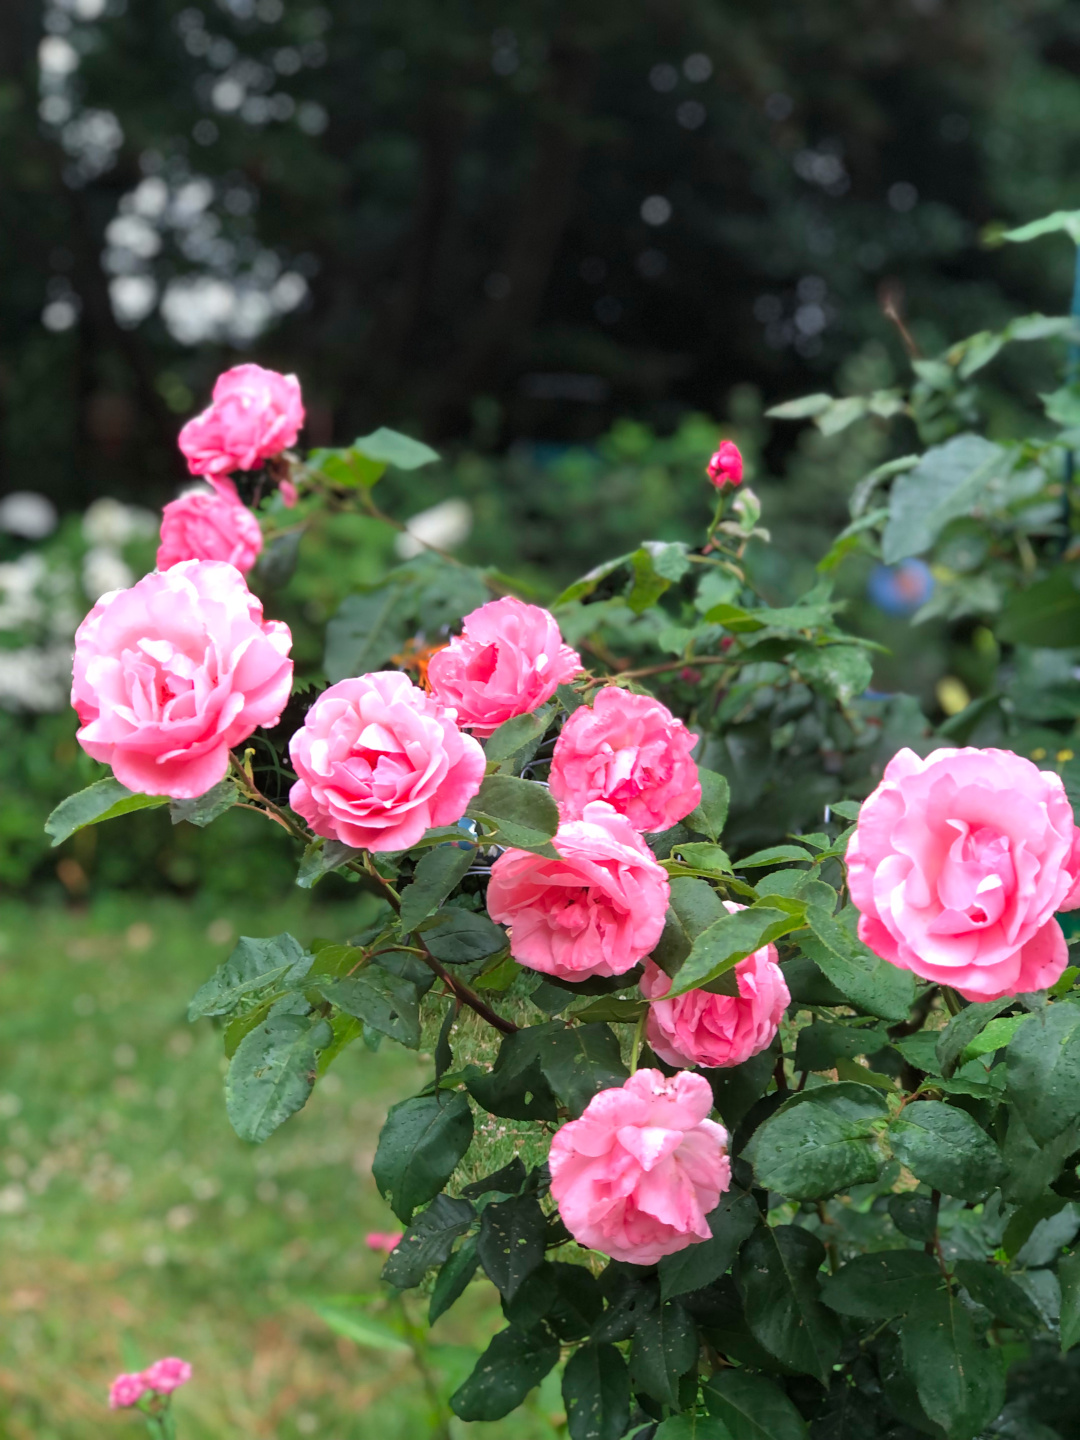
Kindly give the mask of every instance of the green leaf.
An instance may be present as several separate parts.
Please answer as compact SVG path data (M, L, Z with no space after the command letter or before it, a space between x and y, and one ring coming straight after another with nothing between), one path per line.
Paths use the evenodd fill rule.
M634 1332L630 1361L633 1388L635 1392L643 1392L664 1405L677 1408L679 1401L679 1380L695 1366L698 1353L698 1341L696 1327L684 1308L676 1300L663 1303L641 1317Z
M1006 1396L1002 1351L989 1349L978 1340L971 1318L956 1295L943 1288L915 1305L900 1324L904 1370L915 1386L921 1406L930 1419L943 1427L951 1440L974 1440L998 1414Z
M710 926L728 913L716 892L710 884L702 879L690 877L677 877L671 881L669 917L673 910L687 944L686 953L689 953L689 945Z
M744 1244L735 1263L735 1279L743 1304L747 1322L755 1339L786 1366L815 1377L826 1387L840 1348L840 1329L834 1314L820 1303L818 1273L825 1258L824 1245L808 1231L794 1225L775 1227L759 1227Z
M802 949L828 979L856 1006L886 1020L895 1021L906 1019L914 998L914 976L879 958L851 933L840 920L829 915L823 907L812 904L806 909L811 936L799 936Z
M900 1233L923 1244L933 1240L936 1230L936 1212L930 1196L910 1193L890 1195L888 1202L889 1214Z
M327 626L324 666L329 680L334 683L351 676L379 671L402 649L413 630L412 618L416 608L416 587L391 583L368 591L347 596Z
M470 1237L446 1261L440 1270L433 1287L428 1314L428 1322L430 1326L458 1300L471 1281L479 1265L476 1237Z
M309 469L324 476L332 485L343 488L368 487L374 485L385 472L386 464L368 458L352 447L329 448L320 447L308 452L307 463Z
M523 1283L544 1261L547 1219L535 1196L525 1194L487 1205L483 1210L478 1242L478 1256L486 1273L506 1301L512 1301Z
M621 1057L619 1041L608 1025L600 1023L580 1024L567 1028L557 1021L523 1032L535 1035L536 1053L541 1071L560 1103L566 1106L574 1118L579 1117L591 1099L601 1090L621 1086L628 1077L628 1071Z
M732 1188L722 1196L719 1204L707 1217L712 1236L710 1240L693 1244L681 1251L663 1258L658 1264L662 1299L666 1300L707 1286L726 1272L743 1241L753 1232L761 1219L757 1204L748 1193Z
M639 1019L647 1007L646 1001L608 995L600 997L579 1008L575 1007L570 1012L574 1019L585 1022L634 1023Z
M718 840L727 818L730 802L730 786L726 777L698 765L698 775L702 791L702 797L697 807L686 816L683 822L689 830L705 835L714 842Z
M226 1112L239 1138L259 1144L306 1103L317 1075L317 1054L333 1040L331 1026L317 1017L274 1013L242 1039L231 1061L225 1083Z
M1044 1145L1056 1138L1080 1115L1080 1006L1063 1000L1026 1017L1009 1043L1006 1057L1009 1094L1030 1134L1038 1144Z
M768 418L789 420L812 419L828 410L836 403L834 397L822 391L771 407L765 413Z
M962 1054L967 1047L991 1020L1014 1002L1012 997L1004 997L995 1001L968 1005L950 1020L939 1034L936 1044L936 1055L943 1077L951 1077L958 1065Z
M78 830L139 810L164 806L169 803L168 797L142 795L130 791L113 778L106 778L62 801L51 813L45 823L44 829L52 838L52 848L56 847Z
M429 1269L446 1261L455 1240L469 1228L475 1213L469 1201L438 1194L428 1207L416 1215L403 1237L390 1253L382 1271L382 1279L400 1289L418 1286Z
M1061 1290L1060 1341L1062 1353L1068 1353L1080 1340L1080 1254L1072 1254L1060 1260L1057 1267L1057 1275Z
M500 725L483 744L487 762L507 762L545 734L555 712L555 706L547 705L533 713L516 716Z
M744 1370L728 1368L717 1371L706 1381L703 1390L704 1400L710 1414L722 1422L730 1433L731 1440L807 1440L807 1426L793 1403L776 1383L762 1376L748 1373ZM694 1440L710 1440L706 1433L700 1430ZM656 1440L660 1440L661 1434L658 1430Z
M865 1319L889 1319L903 1314L926 1293L941 1286L943 1278L936 1259L918 1250L895 1250L858 1255L844 1264L836 1274L826 1277L823 1283L822 1300L832 1309L842 1314Z
M960 1057L961 1064L965 1065L974 1059L1007 1047L1013 1036L1026 1017L1023 1015L1002 1016L991 1020L970 1044L966 1046Z
M403 933L409 933L441 904L467 872L476 857L474 846L451 843L436 846L426 851L417 865L412 881L401 893L400 921Z
M872 1139L875 1125L888 1113L885 1098L871 1086L842 1081L801 1093L784 1103L756 1132L746 1158L750 1158L759 1183L792 1199L811 1200L823 1198L855 1185L874 1181L880 1171L881 1157Z
M1066 211L1058 210L1047 216L1004 232L1000 235L999 239L1016 243L1025 243L1052 233L1065 233L1075 245L1080 245L1080 211Z
M1073 647L1080 643L1080 571L1075 566L1058 564L1048 576L1025 589L1011 588L996 627L1000 639L1010 644L1023 644L1049 648Z
M229 957L199 989L189 1004L188 1017L192 1021L201 1017L231 1014L245 997L269 988L281 989L298 986L312 968L314 957L291 935L284 933L273 937L263 938L241 937Z
M581 1347L570 1357L563 1375L562 1392L570 1440L622 1440L630 1420L630 1387L626 1364L620 1352L612 1344L589 1344Z
M438 461L440 457L438 453L426 444L400 432L384 427L380 427L370 434L357 438L353 443L353 448L367 459L380 462L402 470L413 470Z
M928 551L949 521L966 513L983 498L992 482L1003 477L1011 463L1010 452L976 434L961 434L927 450L916 468L896 478L890 497L890 517L882 536L882 557L887 565Z
M831 1070L840 1058L850 1059L874 1053L889 1043L887 1031L881 1026L862 1026L816 1021L798 1031L794 1063L797 1070L822 1071Z
M544 1027L526 1027L505 1037L501 1044L492 1070L486 1072L476 1065L471 1065L464 1071L464 1081L469 1092L488 1113L514 1119L556 1120L558 1113L555 1097L540 1067L536 1032Z
M955 1276L976 1302L986 1308L1003 1324L1024 1331L1039 1329L1042 1323L1038 1312L1028 1295L997 1266L991 1263L968 1259L958 1259L954 1265Z
M671 581L658 572L654 564L653 556L649 549L642 547L631 554L632 581L626 602L633 613L639 615L656 603L670 585Z
M651 1440L732 1440L732 1431L718 1418L703 1414L691 1413L671 1416L660 1424ZM754 1440L760 1440L761 1431L754 1432Z
M964 1111L937 1101L916 1101L889 1123L889 1142L894 1156L916 1176L934 1189L971 1201L981 1199L1001 1182L1004 1170L1001 1154L991 1137Z
M411 1347L396 1331L358 1308L328 1301L309 1301L310 1308L336 1333L364 1347L394 1354L412 1354Z
M419 1001L415 985L370 963L354 975L319 985L320 993L329 1001L347 1014L363 1021L366 1026L397 1041L411 1050L419 1048L421 1033Z
M393 1106L381 1131L372 1171L381 1194L389 1200L396 1216L406 1224L410 1222L414 1210L433 1198L444 1186L468 1148L473 1135L473 1117L465 1094L440 1092L434 1095L413 1097Z
M560 1347L548 1329L541 1325L530 1331L511 1326L495 1335L468 1378L451 1396L449 1403L456 1416L466 1421L489 1421L501 1419L522 1403L529 1391L543 1379L559 1360Z
M631 552L598 565L572 584L553 601L550 608L556 612L562 607L584 598L593 593L599 584L606 578L631 560Z
M183 820L200 828L205 827L239 802L240 793L234 780L227 777L198 798L190 800L172 800L169 805L171 822L175 825Z
M311 889L328 873L343 866L353 859L362 855L362 851L345 845L338 841L320 839L313 840L305 849L297 872L296 885L300 888Z
M422 938L429 951L436 959L449 964L464 964L496 954L507 946L507 933L485 915L453 906L445 906L423 927Z
M546 787L538 783L506 775L494 774L486 777L466 812L469 817L489 820L498 827L498 843L514 847L537 850L550 857L558 855L549 842L559 826L558 807Z
M693 868L707 871L717 874L730 874L732 869L730 858L722 847L713 843L691 842L686 844L678 844L673 847L673 852L687 865Z
M731 914L726 913L698 936L673 981L669 994L670 998L705 987L733 968L737 963L763 946L805 924L805 907L801 902L788 900L784 897L768 897L774 904L763 901Z
M757 851L735 863L735 869L740 870L768 866L787 861L802 862L812 861L814 857L810 851L801 846L789 844L782 844Z
M795 666L802 678L844 706L848 705L870 685L873 674L873 665L865 650L852 644L835 644L798 652L795 657Z

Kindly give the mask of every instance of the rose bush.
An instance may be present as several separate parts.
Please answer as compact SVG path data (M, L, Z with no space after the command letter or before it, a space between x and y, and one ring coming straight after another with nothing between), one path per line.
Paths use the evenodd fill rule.
M288 693L288 640L226 563L188 560L101 600L79 633L74 688L86 750L115 768L49 818L53 838L171 795L173 819L207 823L236 803L264 814L295 853L299 886L335 872L367 893L369 923L338 941L248 936L191 999L189 1015L225 1023L227 1115L242 1139L265 1143L348 1049L361 1066L393 1042L430 1056L427 1084L389 1110L373 1161L374 1180L403 1231L374 1234L393 1291L421 1293L433 1324L482 1276L498 1289L505 1323L443 1403L464 1422L510 1414L551 1370L559 1370L569 1440L814 1440L1067 1435L1037 1396L1066 1394L1080 1325L1080 1007L1060 914L1079 895L1072 759L1059 688L1032 759L998 743L992 702L938 737L914 707L872 693L868 646L839 628L832 570L922 514L898 484L876 520L855 519L802 597L773 606L754 587L761 505L728 453L700 482L715 508L701 544L652 541L590 572L540 608L506 593L507 579L427 551L349 598L329 625L323 682ZM296 531L327 501L383 518L370 497L385 467L427 464L426 447L387 431L303 458L283 453L285 429L264 440L268 472L245 491L272 533L283 483L296 490ZM1014 528L1031 525L1035 446L1017 446ZM917 468L904 460L868 475L864 495ZM415 1309L394 1333L424 1361ZM1052 578L1058 538L1049 531L1035 560Z

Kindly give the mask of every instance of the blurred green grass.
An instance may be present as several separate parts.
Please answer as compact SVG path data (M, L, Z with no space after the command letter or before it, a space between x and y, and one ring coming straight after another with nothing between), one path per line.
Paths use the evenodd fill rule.
M428 1079L430 1062L388 1042L376 1055L357 1045L340 1057L307 1106L262 1148L244 1144L232 1133L223 1110L221 1038L209 1022L187 1024L186 1001L241 934L344 935L357 926L364 901L324 907L296 891L273 908L108 895L82 911L5 902L0 915L0 1432L1 1440L72 1440L145 1432L136 1416L108 1415L104 1397L113 1374L170 1353L191 1359L196 1378L177 1398L181 1440L324 1435L340 1440L418 1440L431 1432L412 1358L366 1350L332 1334L305 1304L306 1297L370 1293L374 1313L393 1317L364 1233L397 1226L371 1179L370 1162L386 1109ZM479 1282L431 1334L444 1397L459 1382L502 1319L491 1287ZM465 1426L454 1419L451 1434L486 1440L547 1440L562 1416L554 1374L523 1412L500 1424ZM417 1317L427 1301L409 1297Z

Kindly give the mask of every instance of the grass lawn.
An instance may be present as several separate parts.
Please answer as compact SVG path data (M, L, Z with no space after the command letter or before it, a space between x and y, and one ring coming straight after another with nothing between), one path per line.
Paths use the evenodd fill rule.
M431 1061L388 1042L374 1055L358 1044L341 1056L305 1108L261 1148L238 1141L224 1116L222 1038L209 1021L187 1024L186 1002L241 934L346 935L360 919L350 904L320 909L312 897L296 890L273 909L112 896L81 911L41 910L5 900L0 912L0 1435L3 1440L86 1440L145 1433L138 1417L107 1412L104 1397L113 1374L170 1353L192 1360L196 1378L177 1398L180 1439L325 1436L340 1440L421 1440L433 1431L412 1357L366 1349L332 1334L305 1303L307 1298L370 1293L373 1314L393 1315L377 1277L382 1259L365 1248L366 1231L398 1228L370 1177L371 1158L386 1109L428 1079ZM494 1290L476 1281L467 1296L431 1333L438 1382L445 1397L502 1321ZM551 1440L563 1417L554 1374L517 1415L493 1425L450 1424L454 1440ZM417 1317L427 1301L413 1294Z

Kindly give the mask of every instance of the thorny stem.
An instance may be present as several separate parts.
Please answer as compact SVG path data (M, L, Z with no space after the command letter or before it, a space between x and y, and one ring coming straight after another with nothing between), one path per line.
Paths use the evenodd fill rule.
M942 985L941 988L941 993L947 1007L951 1016L955 1016L959 1014L963 1007L956 991L951 987Z
M940 1242L938 1234L938 1219L941 1197L940 1190L933 1189L931 1193L931 1203L933 1212L934 1230L932 1238L924 1243L924 1253L936 1257L943 1271L945 1271L944 1261L941 1253Z

